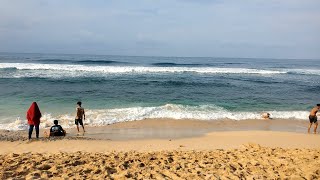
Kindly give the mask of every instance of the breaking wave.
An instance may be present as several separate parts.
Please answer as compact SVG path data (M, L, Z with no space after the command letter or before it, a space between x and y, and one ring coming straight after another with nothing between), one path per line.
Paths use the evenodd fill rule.
M0 63L0 70L9 70L17 72L5 73L0 73L0 77L6 78L35 77L51 77L49 76L58 77L89 76L91 75L98 76L109 74L159 74L186 73L209 74L251 74L264 75L283 74L287 73L286 71L278 70L253 69L249 68L232 68L210 67L166 67L132 66L95 66L81 65L59 64L47 64L25 63Z
M167 118L179 120L184 119L209 120L223 120L227 119L236 120L257 119L261 119L261 112L235 112L229 111L221 107L213 105L206 105L194 106L171 104L165 104L167 105L152 107L137 107L113 109L106 109L86 110L86 119L85 123L90 126L102 126L122 122L137 120L160 118ZM74 126L74 115L70 114L63 114L55 116L47 112L41 119L41 128L50 127L52 124L54 119L58 119L63 127L69 128ZM267 111L271 114L271 118L278 119L307 119L309 113L306 111ZM17 119L16 121L9 124L0 124L0 129L15 130L23 130L28 128L26 120Z

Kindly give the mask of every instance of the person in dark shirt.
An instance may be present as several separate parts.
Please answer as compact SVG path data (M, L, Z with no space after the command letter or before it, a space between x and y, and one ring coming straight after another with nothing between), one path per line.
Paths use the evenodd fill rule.
M66 131L59 125L58 124L58 120L54 120L54 127L53 125L50 129L50 137L53 136L64 136L66 135Z

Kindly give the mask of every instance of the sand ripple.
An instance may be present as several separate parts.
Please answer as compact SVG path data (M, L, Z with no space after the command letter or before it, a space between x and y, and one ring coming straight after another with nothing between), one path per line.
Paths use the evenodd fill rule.
M70 153L45 154L29 153L0 155L0 171L1 179L6 179L10 178L19 179L55 178L60 179L72 178L79 179L220 179L287 179L320 179L320 149L288 149L263 147L254 144L250 144L238 149L226 150L198 151L171 151L149 152L137 152L133 151L127 152L93 153L80 152Z

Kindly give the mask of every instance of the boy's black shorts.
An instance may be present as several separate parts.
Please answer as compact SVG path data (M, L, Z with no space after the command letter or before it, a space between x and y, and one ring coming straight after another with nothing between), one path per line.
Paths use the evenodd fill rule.
M311 116L310 114L309 119L310 123L316 123L317 121L317 116Z
M78 124L83 125L83 123L82 119L75 119L75 124L78 125Z

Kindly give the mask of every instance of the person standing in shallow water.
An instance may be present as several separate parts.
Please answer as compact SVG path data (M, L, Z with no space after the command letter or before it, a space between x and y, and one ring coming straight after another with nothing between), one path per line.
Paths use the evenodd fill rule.
M78 133L79 131L79 123L82 126L83 130L84 133L85 131L83 123L83 120L85 120L85 113L84 108L81 107L82 102L81 104L80 100L78 103L77 101L76 115L75 119L75 123L77 127Z
M30 141L32 135L33 129L35 126L36 134L36 138L39 138L39 128L40 120L41 116L42 116L39 108L36 102L33 102L27 112L26 118L27 118L29 126L29 135L28 137Z
M310 131L312 124L315 124L314 128L314 132L315 134L318 126L317 117L317 112L318 112L320 108L320 104L316 104L318 105L314 107L310 112L309 119L310 123L308 129L308 133L310 133Z

